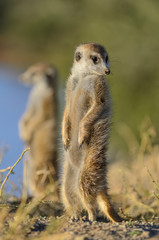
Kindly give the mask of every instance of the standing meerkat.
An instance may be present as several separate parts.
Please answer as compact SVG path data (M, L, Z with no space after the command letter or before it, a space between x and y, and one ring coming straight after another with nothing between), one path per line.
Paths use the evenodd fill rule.
M107 169L107 157L106 157L109 135L111 116L111 102L109 88L105 76L110 73L109 66L108 55L104 47L98 44L91 43L78 46L75 52L73 65L71 73L67 83L66 96L66 104L63 117L62 128L62 138L65 150L65 157L62 182L61 191L61 197L67 213L75 218L79 218L83 209L88 212L88 218L92 221L96 219L96 210L97 206L112 222L117 222L122 221L120 217L115 211L110 202L110 198L108 194L108 190L106 177Z
M57 161L57 107L56 90L57 73L54 67L50 65L46 64L39 63L30 67L25 73L21 75L21 81L24 83L33 85L29 98L27 108L25 112L20 120L19 125L19 133L22 140L31 148L29 158L29 167L28 171L29 187L31 191L32 196L38 196L43 193L50 191L52 191L55 186L55 182L57 182L57 174L58 170ZM58 190L56 190L54 196L55 200L58 195Z

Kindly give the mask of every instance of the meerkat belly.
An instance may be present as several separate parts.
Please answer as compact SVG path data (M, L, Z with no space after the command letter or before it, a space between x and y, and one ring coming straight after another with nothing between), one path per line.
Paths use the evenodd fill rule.
M84 148L80 149L79 150L78 142L79 126L80 122L87 112L89 108L88 106L89 96L86 91L79 89L76 92L75 90L73 97L72 95L72 99L70 109L71 128L71 140L70 155L71 161L78 166L80 164L86 153L86 151L84 151Z

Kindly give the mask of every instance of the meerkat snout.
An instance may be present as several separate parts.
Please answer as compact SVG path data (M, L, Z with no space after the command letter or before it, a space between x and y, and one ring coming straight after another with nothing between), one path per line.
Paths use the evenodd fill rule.
M107 69L105 72L106 75L109 75L110 73L110 69Z

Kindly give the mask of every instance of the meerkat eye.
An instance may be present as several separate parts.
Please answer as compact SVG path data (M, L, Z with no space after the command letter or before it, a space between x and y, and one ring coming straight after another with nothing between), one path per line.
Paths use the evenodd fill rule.
M93 56L91 55L90 57L92 60L94 64L98 64L99 62L99 58L97 56Z
M76 62L77 61L79 61L82 57L80 52L77 52L75 55Z
M107 64L108 60L108 55L106 55L106 60L105 58Z

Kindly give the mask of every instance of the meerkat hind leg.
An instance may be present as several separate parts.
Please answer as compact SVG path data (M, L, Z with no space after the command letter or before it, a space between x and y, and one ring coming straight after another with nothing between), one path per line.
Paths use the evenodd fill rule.
M87 209L88 213L88 219L91 221L95 221L96 219L96 209L92 207L93 208Z
M75 203L72 198L72 202L70 198L69 200L68 194L66 192L66 188L67 188L65 184L63 184L61 190L61 198L64 205L65 210L67 215L70 217L71 217L72 220L75 220L80 219L81 215L81 209L79 205L75 204Z
M69 202L69 201L65 199L65 207L66 215L73 220L79 220L81 217L81 211L76 209L73 209L73 208Z
M108 219L115 223L117 222L121 222L122 220L122 218L118 215L113 207L110 202L109 197L105 194L107 193L101 192L103 193L99 193L97 197L97 202L100 210L105 214Z
M86 198L82 198L83 205L85 210L87 211L88 215L88 219L91 221L95 221L96 219L96 203L95 199L90 201L89 200L88 201L89 197L88 198L84 197Z

